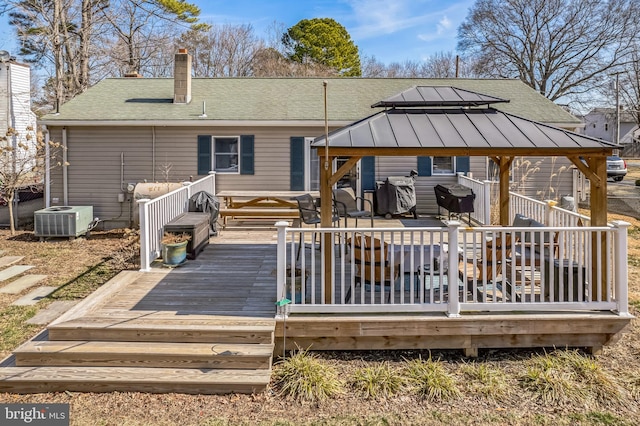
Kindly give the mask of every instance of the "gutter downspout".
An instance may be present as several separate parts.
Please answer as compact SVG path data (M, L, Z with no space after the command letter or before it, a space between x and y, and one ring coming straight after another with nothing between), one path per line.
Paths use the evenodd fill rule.
M49 208L51 205L51 188L50 165L50 136L47 128L44 125L43 129L45 140L45 186L44 190L45 204L45 208Z
M152 126L152 177L152 181L155 182L156 180L155 176L156 166L155 162L156 160L156 139L155 126Z
M62 131L62 140L63 150L62 154L63 158L62 170L63 174L63 205L65 206L69 205L68 196L68 177L67 154L67 128L63 126Z

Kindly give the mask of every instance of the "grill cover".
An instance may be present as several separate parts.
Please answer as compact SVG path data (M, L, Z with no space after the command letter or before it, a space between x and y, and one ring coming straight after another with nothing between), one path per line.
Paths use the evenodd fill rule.
M377 182L377 188L375 193L376 199L376 213L380 215L394 215L408 213L415 215L416 207L415 180L414 176L407 176L405 177L389 177L383 182Z
M210 214L209 226L209 231L210 235L217 235L217 220L219 216L220 206L219 199L213 195L205 191L200 191L192 195L189 201L189 212L201 212Z

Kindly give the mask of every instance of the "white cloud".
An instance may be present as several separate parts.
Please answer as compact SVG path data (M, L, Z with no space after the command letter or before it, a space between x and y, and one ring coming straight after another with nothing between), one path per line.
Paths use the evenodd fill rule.
M418 39L425 42L430 42L437 39L451 36L451 30L453 26L452 21L445 15L436 23L434 30L426 33L421 33L417 35Z

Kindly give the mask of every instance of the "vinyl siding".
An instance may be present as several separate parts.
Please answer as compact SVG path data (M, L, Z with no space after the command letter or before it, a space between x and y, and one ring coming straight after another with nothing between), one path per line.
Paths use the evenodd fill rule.
M67 127L69 196L69 205L94 205L94 215L106 221L105 228L130 226L132 219L137 216L137 206L128 194L125 203L118 202L118 194L125 193L126 183L151 182L164 182L163 165L171 165L168 181L176 182L197 178L197 136L207 134L214 136L238 136L242 134L253 134L255 138L255 175L218 174L216 178L216 190L290 190L290 136L314 136L324 133L322 128L260 128L256 130L231 128L143 127ZM541 188L549 188L551 170L556 170L570 162L564 158L558 157L554 162L548 158L530 160L540 168L537 173L527 175L521 191L536 198L547 198L538 193ZM456 176L417 177L416 187L419 213L437 213L433 187L438 184L451 184L456 182ZM417 167L416 157L376 157L376 180L383 180L390 176L404 176ZM58 198L57 206L63 204L62 169L58 167L52 171L52 199ZM470 170L473 176L482 180L486 178L486 157L470 157ZM571 174L564 171L554 182L557 196L571 194ZM50 128L51 140L62 141L61 128ZM124 154L124 177L121 183L121 153ZM152 158L154 129L155 133L155 171Z
M572 175L570 170L573 166L571 162L564 157L519 157L514 161L518 170L514 171L512 190L535 199L549 199L560 201L561 197L572 194ZM449 185L457 182L457 176L443 176L434 175L417 177L415 185L416 189L417 205L418 213L431 214L437 213L437 206L435 198L434 187L439 184ZM415 157L376 157L376 181L383 181L389 176L407 176L412 169L417 169L417 161ZM487 157L470 157L470 173L475 179L482 180L487 179Z
M36 124L36 117L31 110L30 95L30 68L24 65L12 63L5 63L0 65L0 135L5 135L9 126L14 128L21 135L15 142L26 142L25 135L29 127L35 130Z
M290 190L289 163L290 136L315 136L322 133L322 128L261 128L254 131L245 129L225 128L155 127L155 174L152 159L153 128L149 127L75 127L67 128L69 197L69 205L94 205L94 215L107 222L104 227L129 226L133 210L138 208L133 202L118 203L118 194L125 192L121 187L121 153L124 153L124 188L128 182L165 182L165 177L162 172L163 164L171 165L168 181L177 182L198 178L197 171L197 135L209 134L213 136L238 136L252 133L255 137L255 175L217 174L216 179L216 190ZM62 168L52 170L52 198L58 198L58 205L63 204ZM62 141L62 132L59 127L51 130L51 140Z

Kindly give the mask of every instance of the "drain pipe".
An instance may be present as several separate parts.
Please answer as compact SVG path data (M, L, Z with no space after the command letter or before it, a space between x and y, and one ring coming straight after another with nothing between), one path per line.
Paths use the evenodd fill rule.
M152 181L155 182L156 180L155 176L156 170L156 164L155 166L156 158L156 139L155 126L152 126L152 177Z
M62 142L63 148L62 155L63 159L62 164L63 170L62 168L63 176L63 206L69 206L68 193L68 176L67 153L67 128L63 126L62 131Z
M51 194L50 159L50 136L47 128L43 125L42 131L44 132L45 144L45 186L44 190L45 204L45 208L49 208L51 204Z

